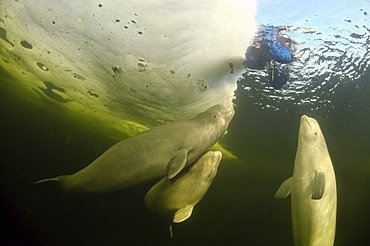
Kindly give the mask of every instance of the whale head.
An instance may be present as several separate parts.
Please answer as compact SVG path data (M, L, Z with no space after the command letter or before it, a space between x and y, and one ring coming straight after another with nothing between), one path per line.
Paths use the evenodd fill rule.
M215 177L216 176L219 164L222 158L222 153L219 151L209 151L202 156L201 156L199 160L194 163L190 168L187 175L191 175L193 179L203 184L208 185L212 182Z
M326 148L325 138L317 121L313 118L303 115L300 120L299 137L299 142L298 140L299 145L302 144L318 148Z
M233 106L231 104L226 106L218 104L214 106L213 106L207 110L199 114L193 118L201 124L209 134L213 134L214 135L216 139L218 139L223 136L227 129L229 124L233 117L235 113Z

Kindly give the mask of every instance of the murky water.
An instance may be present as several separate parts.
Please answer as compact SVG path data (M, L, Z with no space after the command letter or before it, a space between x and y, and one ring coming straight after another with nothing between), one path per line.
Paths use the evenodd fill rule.
M290 199L276 200L272 197L282 181L292 175L300 115L306 114L317 119L325 136L336 175L338 194L337 229L335 245L367 245L370 239L368 231L370 220L368 209L370 205L370 109L370 41L369 22L370 4L368 0L348 1L338 4L334 1L327 1L318 6L316 1L302 5L287 1L273 1L263 0L258 7L257 19L260 24L291 25L291 31L285 33L297 41L295 55L297 59L289 67L290 79L282 89L274 90L270 85L265 71L247 71L239 81L234 102L236 113L222 144L238 156L239 161L223 160L213 184L204 199L196 206L190 219L173 227L174 238L170 239L167 224L148 212L143 201L146 192L154 183L148 183L110 194L77 196L65 194L52 184L32 185L35 180L55 174L72 173L84 167L118 140L84 125L82 121L73 121L57 103L46 109L40 105L51 103L47 98L38 105L30 98L25 97L12 84L16 81L1 68L0 73L0 141L1 227L0 243L4 245L114 245L293 245L290 210Z

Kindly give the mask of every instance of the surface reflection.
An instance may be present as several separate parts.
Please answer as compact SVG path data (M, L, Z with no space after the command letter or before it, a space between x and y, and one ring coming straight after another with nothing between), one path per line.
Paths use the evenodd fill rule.
M349 89L354 90L361 88L366 79L370 63L370 30L368 12L362 5L367 1L347 2L340 6L327 2L323 4L305 4L306 11L301 11L303 5L292 3L261 1L257 17L258 23L266 25L271 23L276 26L289 26L289 30L283 30L283 34L288 35L295 43L294 60L289 66L289 81L278 90L271 82L268 72L248 69L239 83L239 87L245 89L239 91L244 100L250 101L257 110L267 109L288 111L298 105L305 109L314 110L325 108L328 112L335 108L334 102L337 94ZM300 12L298 17L294 12ZM272 8L275 14L271 15Z

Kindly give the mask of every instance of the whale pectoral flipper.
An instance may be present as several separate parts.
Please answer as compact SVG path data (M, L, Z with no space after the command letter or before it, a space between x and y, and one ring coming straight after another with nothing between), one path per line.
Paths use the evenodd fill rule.
M174 156L169 162L167 168L167 175L168 179L172 179L174 177L185 167L189 150L184 148L182 148L177 151Z
M175 214L173 220L173 222L178 223L182 222L189 218L191 216L193 209L194 206L192 205L186 205L186 206L178 210Z
M322 198L323 195L325 190L325 174L324 172L316 171L313 185L313 189L311 199L317 200Z
M276 199L280 199L285 198L289 196L291 192L291 189L292 177L290 177L282 183L276 192L274 196Z

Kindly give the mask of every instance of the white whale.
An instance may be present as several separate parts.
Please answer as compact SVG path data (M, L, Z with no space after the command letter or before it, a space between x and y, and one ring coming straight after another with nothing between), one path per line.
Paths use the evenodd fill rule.
M215 105L206 111L199 114L190 120L178 121L155 127L136 136L124 140L116 144L110 148L88 166L72 175L62 175L55 178L44 179L34 183L40 183L48 181L56 181L64 191L74 193L98 193L114 191L159 177L167 175L170 180L174 177L186 166L189 165L199 158L203 153L211 148L224 134L234 114L233 106L227 107L220 105Z
M294 245L298 246L307 245L326 246L333 245L335 236L337 199L335 175L325 140L318 123L315 119L302 115L300 122L298 144L294 166L293 176L283 182L275 194L275 198L284 198L291 194L291 207Z
M184 170L172 180L167 179L166 177L162 179L151 188L147 193L145 197L145 202L148 209L171 223L179 223L186 220L191 216L194 206L204 197L217 173L217 170L222 157L221 151L208 151L198 159L195 163ZM170 225L171 238L172 236L172 230Z

